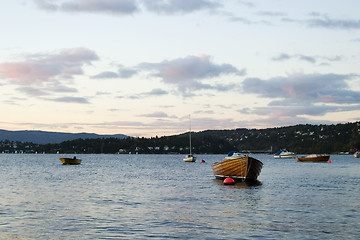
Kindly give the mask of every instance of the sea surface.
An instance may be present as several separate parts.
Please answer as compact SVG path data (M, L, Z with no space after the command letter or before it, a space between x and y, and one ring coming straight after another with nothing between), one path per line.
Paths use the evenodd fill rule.
M294 159L274 159L272 155L251 154L264 163L262 171L256 184L237 183L231 186L223 185L222 181L214 179L211 166L215 162L223 159L225 155L197 155L198 159L195 163L184 163L181 155L76 155L83 160L82 165L62 165L58 158L74 155L48 154L0 154L0 239L169 239L360 239L360 160L350 155L331 155L331 163L306 163L298 162Z

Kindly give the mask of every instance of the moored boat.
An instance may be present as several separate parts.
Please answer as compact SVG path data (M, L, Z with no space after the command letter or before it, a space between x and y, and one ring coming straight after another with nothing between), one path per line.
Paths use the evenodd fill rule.
M226 157L225 155L225 160L227 160L239 158L244 157L242 156L245 156L240 153L236 151L231 151L231 153L230 151Z
M223 161L214 163L212 166L212 168L215 178L220 179L224 179L230 177L237 181L255 181L259 175L261 171L263 164L262 162L254 158L247 155L241 155L236 152L230 152L229 154Z
M64 165L77 165L81 164L81 159L77 159L76 157L72 158L60 158L60 160L63 164Z
M189 133L189 154L186 155L183 160L185 162L194 162L196 161L196 157L192 154L191 133L191 125L190 114L189 117L189 130L190 128Z
M195 155L189 154L185 156L183 160L185 162L195 162L196 161L196 157L194 156Z
M290 152L285 149L281 149L274 154L274 158L295 158L296 156L294 152Z
M296 157L297 159L297 161L302 162L325 162L329 161L330 157L330 155L324 154L312 154L302 157Z

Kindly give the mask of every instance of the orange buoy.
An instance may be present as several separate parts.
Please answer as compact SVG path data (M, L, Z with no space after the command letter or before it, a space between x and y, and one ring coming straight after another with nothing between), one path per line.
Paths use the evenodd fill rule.
M222 182L226 185L233 185L235 183L234 179L233 179L229 177L230 178L227 178Z
M331 160L328 160L328 163L331 163Z

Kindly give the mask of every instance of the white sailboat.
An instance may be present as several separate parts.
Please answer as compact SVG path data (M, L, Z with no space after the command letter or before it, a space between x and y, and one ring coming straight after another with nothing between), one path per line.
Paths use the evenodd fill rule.
M191 136L191 120L189 115L189 130L190 128L189 135L189 150L190 148L189 154L187 154L183 160L185 161L183 162L194 162L196 161L196 157L192 154Z

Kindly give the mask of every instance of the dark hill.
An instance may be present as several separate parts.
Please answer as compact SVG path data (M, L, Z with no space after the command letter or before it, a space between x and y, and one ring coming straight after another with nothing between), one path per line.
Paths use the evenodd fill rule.
M347 152L352 153L360 149L360 122L331 125L313 125L307 124L291 126L262 129L248 129L242 128L231 130L209 130L192 133L192 152L197 154L204 153L224 154L232 150L236 150L241 152L258 153L273 153L282 148L289 150L298 154L313 153L334 153ZM102 135L83 133L74 134L66 133L57 133L37 131L15 131L15 132L0 130L0 152L10 153L17 152L31 153L38 152L54 153L58 152L65 153L135 153L180 153L184 154L189 152L189 133L169 136L147 138L141 137L135 138L127 137L124 135ZM15 142L17 141L22 142L22 144ZM36 144L27 144L31 142Z
M58 132L36 131L14 131L0 130L0 141L4 140L24 142L30 142L38 144L59 143L72 140L79 139L86 139L109 138L117 138L121 139L129 137L123 134L107 135L100 135L92 133L66 133Z

